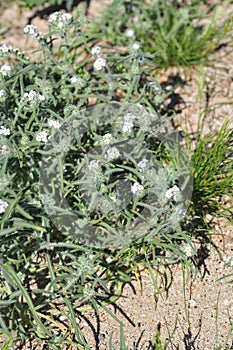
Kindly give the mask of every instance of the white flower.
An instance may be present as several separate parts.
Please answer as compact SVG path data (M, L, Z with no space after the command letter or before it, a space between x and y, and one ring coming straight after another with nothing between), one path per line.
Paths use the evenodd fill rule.
M10 129L3 126L1 126L0 131L0 135L2 135L6 136L10 135Z
M175 185L176 186L174 186L170 188L166 191L165 196L168 199L175 199L175 200L177 199L177 195L180 191L179 187Z
M0 213L4 213L5 211L9 205L8 203L0 199Z
M132 121L127 121L129 122L125 122L123 126L122 131L124 133L130 133L132 130L134 125Z
M5 44L4 44L0 47L0 51L2 51L2 53L7 53L11 51L12 51L12 46L10 46L12 45L8 46Z
M111 161L120 157L120 153L118 149L115 147L113 147L107 150L107 154L106 157L107 161Z
M130 29L128 29L125 31L125 35L128 37L133 37L135 35L134 30Z
M114 260L109 256L106 258L106 262L109 264Z
M56 22L58 19L60 15L60 14L57 10L57 12L52 13L50 16L48 21L51 22Z
M79 87L79 89L83 87L85 84L85 80L80 77L74 76L72 78L71 76L70 82L71 84L75 84L78 89Z
M2 65L2 66L0 70L0 73L4 76L5 76L9 75L11 71L11 67L9 65L6 64Z
M50 23L55 26L57 26L57 28L62 29L68 25L72 20L72 15L68 13L61 13L57 11L57 12L54 13L50 15L49 19L49 23Z
M146 169L148 161L148 160L144 158L145 159L143 159L138 163L138 167L141 172L142 172Z
M167 199L171 199L173 196L173 192L171 188L167 190L165 194L165 196Z
M73 17L72 16L70 13L63 13L61 16L62 22L65 24L67 24L71 22Z
M0 98L4 97L6 94L5 90L1 89L0 90Z
M192 257L194 254L192 246L188 244L187 244L183 246L182 249L182 250L186 256L187 257Z
M55 120L49 120L48 123L49 126L55 128L55 129L59 129L61 127L61 123L59 121Z
M40 34L37 31L37 27L33 25L29 24L30 25L26 25L24 29L24 34L29 35L36 37Z
M101 53L101 48L99 46L95 46L91 49L91 53L94 57L94 55L99 56Z
M91 167L89 168L93 170L94 168L95 170L99 168L100 166L100 162L97 160L93 160L91 161L90 162L89 167Z
M93 65L94 69L99 71L103 69L106 65L106 60L102 58L97 58L97 59L94 63Z
M131 187L131 192L136 195L139 195L144 189L144 187L137 182L135 182Z
M109 145L111 142L113 138L112 134L108 133L104 135L103 135L101 143L105 145Z
M130 46L130 52L134 53L138 51L139 51L140 47L140 44L136 42L134 43Z
M22 100L24 100L22 101L26 100L30 102L30 104L41 102L42 102L46 99L45 98L44 96L39 94L35 91L33 90L28 91L30 92L25 92Z
M122 129L123 133L130 133L132 131L133 127L134 126L133 121L136 117L131 113L127 113L124 117L124 122L123 127Z
M46 131L43 131L39 132L36 136L36 141L41 142L46 142L44 143L48 142L48 135Z
M60 30L61 29L64 27L64 24L60 19L57 24L57 26Z
M127 122L131 122L137 117L135 116L131 113L127 113L124 117L124 121Z
M74 84L78 82L79 80L79 78L75 76L73 76L73 78L72 76L70 80L71 84Z
M8 151L8 147L6 145L2 145L1 147L0 145L0 150L2 154L6 154Z
M42 95L38 95L38 98L40 102L44 102L45 101L45 97Z
M140 48L140 44L136 43L135 42L132 46L132 48L134 51L138 51Z
M37 95L37 94L34 90L30 90L27 96L27 97L30 102L34 100Z

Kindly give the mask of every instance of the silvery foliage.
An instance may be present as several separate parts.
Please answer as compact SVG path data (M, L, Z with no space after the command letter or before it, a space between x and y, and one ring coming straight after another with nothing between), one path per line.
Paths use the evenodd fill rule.
M163 235L174 230L184 217L192 191L192 180L191 171L188 159L182 147L178 132L172 130L167 119L160 116L157 111L138 103L123 103L110 102L97 104L91 107L81 110L74 106L68 106L65 112L65 121L62 126L54 135L44 149L44 156L40 167L41 191L41 198L45 205L45 209L58 229L66 232L74 239L83 244L105 248L109 246L124 246L135 240L141 239L148 240L157 235Z

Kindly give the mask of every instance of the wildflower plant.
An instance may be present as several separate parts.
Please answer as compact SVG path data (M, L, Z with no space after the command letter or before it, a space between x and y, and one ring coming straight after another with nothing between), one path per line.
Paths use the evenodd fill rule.
M127 56L122 57L106 54L101 47L88 47L83 24L87 26L87 20L81 13L74 17L64 13L51 14L49 32L43 36L36 27L26 27L24 33L38 41L40 48L34 60L18 50L3 44L0 48L1 59L0 90L0 173L0 220L0 260L1 272L0 283L1 305L4 312L0 314L0 331L10 337L11 331L20 330L16 337L24 343L30 338L43 339L54 349L59 349L65 344L80 346L86 344L85 338L77 324L77 316L91 304L96 310L101 306L117 319L105 306L118 297L122 286L143 256L148 263L148 250L155 261L159 258L165 262L168 250L183 257L182 246L191 242L188 234L180 230L179 223L184 217L192 191L191 167L179 139L179 135L171 128L168 117L160 115L160 107L163 100L163 94L159 85L141 66L143 55L139 44L129 47ZM67 317L66 326L62 325L57 318L62 315Z

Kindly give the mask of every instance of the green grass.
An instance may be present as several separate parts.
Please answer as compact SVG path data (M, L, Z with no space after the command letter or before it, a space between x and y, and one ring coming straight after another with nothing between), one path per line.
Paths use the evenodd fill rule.
M136 0L126 2L116 0L104 12L100 20L93 23L93 33L98 33L100 40L107 39L113 45L123 45L127 46L129 42L138 41L141 45L143 52L149 53L153 56L154 66L160 68L172 66L187 66L207 63L210 56L222 44L230 41L229 33L232 29L232 19L230 15L228 19L221 22L221 17L224 12L224 8L215 4L203 6L203 1L191 1L189 6L185 2L179 6L176 1L166 0L159 0L148 2ZM129 38L127 35L127 29L134 30L134 36Z
M20 5L30 7L28 8L32 8L38 6L42 6L46 4L53 5L63 5L65 4L66 9L70 10L72 7L77 1L73 0L48 0L17 0Z
M192 199L196 213L204 217L208 213L214 215L218 215L226 217L232 222L233 206L233 134L233 129L229 127L229 122L225 122L219 131L213 131L204 136L200 133L196 142L196 146L192 156L194 183L193 195Z

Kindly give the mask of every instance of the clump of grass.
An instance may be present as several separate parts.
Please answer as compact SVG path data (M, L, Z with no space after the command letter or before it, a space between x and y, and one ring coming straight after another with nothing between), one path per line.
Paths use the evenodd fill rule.
M203 137L200 134L196 142L196 147L192 156L194 184L193 195L192 199L196 212L202 215L207 213L224 216L228 218L232 223L233 203L233 166L233 130L229 126L229 122L225 122L219 131L211 132Z
M37 6L41 6L47 4L61 6L69 10L76 4L77 6L77 0L48 0L50 1L44 0L19 0L19 3L30 8L36 7Z
M221 23L220 16L224 9L220 7L213 8L204 6L202 1L191 1L188 5L186 2L179 4L175 1L168 0L150 1L152 2L134 0L129 2L123 1L114 1L103 13L103 18L93 23L93 32L99 32L100 36L105 38L114 44L125 45L130 41L136 41L140 43L144 51L153 55L155 66L161 68L171 66L187 66L206 63L210 54L214 52L221 44L227 40L227 34L232 27L230 18Z

